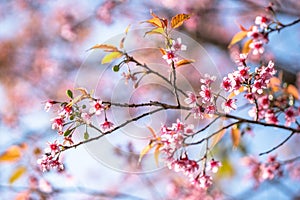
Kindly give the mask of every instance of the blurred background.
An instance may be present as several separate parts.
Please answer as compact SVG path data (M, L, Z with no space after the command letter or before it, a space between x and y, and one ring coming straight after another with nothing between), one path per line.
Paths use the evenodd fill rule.
M41 173L36 163L48 141L54 141L58 136L51 128L50 120L55 114L44 112L44 102L50 99L65 99L65 90L74 87L80 68L89 54L85 51L93 45L107 41L114 35L123 33L128 24L137 27L140 22L151 18L150 10L161 17L170 18L179 13L191 13L191 19L187 21L180 31L197 41L206 51L222 76L237 68L232 60L235 54L241 48L238 44L229 49L227 47L233 35L238 32L240 24L247 28L251 26L258 15L268 15L265 9L271 2L279 20L284 24L300 18L300 2L296 0L259 1L251 0L238 1L234 0L221 1L217 0L167 0L163 1L115 0L97 1L59 0L0 0L0 154L13 147L20 150L20 154L12 158L0 161L0 199L63 199L67 197L77 199L172 199L171 193L175 186L184 185L184 182L166 169L162 169L151 173L126 173L114 170L102 164L83 147L68 151L64 155L67 171L60 173ZM279 131L266 129L255 132L254 136L246 135L243 139L242 148L233 151L231 141L224 139L216 149L216 153L223 162L223 168L217 178L216 188L224 194L224 199L297 199L300 189L294 180L284 177L278 180L262 184L259 188L254 188L253 183L247 177L247 170L240 163L240 158L247 154L257 154L275 145L288 135ZM266 62L271 59L275 62L277 69L283 72L283 81L297 85L297 74L300 69L298 60L300 55L300 25L296 25L269 36L270 42L265 46L266 52L261 58L251 56L250 63L258 67L260 59ZM281 160L297 156L299 139L296 138L280 149ZM121 152L116 152L124 161L124 165L131 165L131 158ZM16 170L25 169L16 180L11 180ZM135 151L130 143L124 146L126 152ZM167 177L162 179L162 175Z

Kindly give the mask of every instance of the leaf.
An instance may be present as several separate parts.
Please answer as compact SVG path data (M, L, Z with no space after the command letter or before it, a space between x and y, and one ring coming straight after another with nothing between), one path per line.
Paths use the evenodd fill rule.
M157 138L157 136L153 128L148 126L147 128L149 129L153 137L153 138Z
M239 146L240 142L240 138L241 134L239 128L237 124L233 125L233 126L231 130L231 136L233 144L234 149L235 148Z
M148 34L159 34L163 35L164 33L164 29L160 27L156 28L155 28L149 31L145 32L144 37Z
M247 30L243 25L239 25L239 27L242 31L246 31L246 32L250 30Z
M162 28L163 26L161 21L160 18L156 17L153 17L153 18L143 22L144 23L149 23L157 27L158 27Z
M280 89L281 81L280 79L276 77L272 77L270 80L268 87L271 88L272 91L274 92L278 92Z
M73 92L71 90L67 90L66 92L67 96L71 98L72 100L73 98Z
M140 156L138 162L140 163L142 159L154 146L153 142L151 140L150 143L140 152Z
M118 72L120 68L119 65L114 65L112 69L114 72Z
M292 95L295 99L299 99L299 92L297 88L293 85L290 84L287 88L286 91L287 93Z
M229 49L231 46L245 38L247 36L247 32L245 31L241 31L237 33L236 33L233 37L229 45L228 46Z
M117 52L119 51L118 48L112 45L104 44L98 44L94 46L89 49L88 50L88 51L94 49L101 49L107 52Z
M234 176L235 172L234 168L233 168L232 164L228 158L227 157L221 161L222 165L223 166L219 168L217 175L220 178L225 178L225 177L229 178Z
M77 90L81 92L83 96L84 95L88 96L88 91L84 88L81 87L79 88L74 89Z
M231 99L242 92L246 90L246 87L245 86L241 86L238 90L233 90L235 91L231 92L227 98L227 99Z
M183 23L185 21L189 19L190 17L190 15L186 14L177 14L176 16L172 17L171 22L171 27L174 29L180 27Z
M249 46L253 41L253 39L249 39L251 40L247 40L244 44L242 49L242 53L245 54L249 53L250 51L250 47Z
M123 55L121 52L117 51L118 52L112 52L108 54L105 56L104 57L101 62L101 64L104 64L109 63L113 60L119 58Z
M226 132L226 129L225 129L223 130L222 130L214 136L212 138L212 142L210 148L211 149L218 143L220 143L218 142L222 139Z
M160 53L161 51L162 55L166 55L168 53L162 48L160 48Z
M20 159L22 154L21 153L21 148L18 146L15 145L10 147L0 156L0 162L14 162Z
M179 67L185 65L190 64L195 62L195 60L181 59L183 60L179 60L179 61L175 63L176 67Z
M27 168L23 166L19 166L21 167L16 168L12 174L11 175L9 179L9 184L12 184L22 176L27 170Z
M157 166L159 166L159 158L160 150L159 152L161 145L157 145L155 149L154 154L155 161Z
M71 129L67 129L64 133L64 137L66 137L70 135L72 131Z
M89 139L89 135L88 132L85 132L84 135L84 139L87 140Z

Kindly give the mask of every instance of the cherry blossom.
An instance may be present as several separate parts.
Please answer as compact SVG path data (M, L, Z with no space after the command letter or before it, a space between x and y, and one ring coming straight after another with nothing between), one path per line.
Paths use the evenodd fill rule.
M81 117L84 122L84 123L89 124L91 124L91 115L85 112L83 112L82 114L81 112Z
M50 109L51 109L56 102L51 100L47 100L49 101L46 101L44 109L47 113Z
M232 110L236 110L237 107L236 102L238 100L234 99L230 99L226 100L224 103L223 101L222 108L226 114L227 113L228 113Z
M64 119L61 117L57 117L53 119L51 119L52 125L52 129L57 129L58 131L62 131L63 127Z
M254 55L262 54L264 51L263 42L261 41L254 41L256 42L252 42L249 46L253 51L252 50L253 54Z
M162 58L166 60L166 61L169 65L178 61L178 57L176 56L174 51L170 50L167 50L165 55L162 56Z
M207 103L212 101L212 95L211 88L210 88L205 85L201 85L201 91L199 93L200 97L202 97L202 101L203 103Z
M180 51L178 50L185 51L187 48L187 46L182 44L182 42L181 38L177 38L176 42L175 40L172 40L172 45L171 50L175 52L176 51Z
M293 107L289 107L285 112L285 120L286 120L285 124L286 126L290 126L291 124L292 123L296 121L297 112Z
M263 29L268 27L268 23L270 22L270 19L264 16L257 16L255 19L255 24L260 26L260 28L264 28Z
M92 114L100 115L101 113L104 109L104 105L103 105L101 100L95 100L97 101L93 101L91 104L92 107L90 108L89 112Z
M185 98L184 102L190 106L193 107L196 105L197 101L197 97L193 92L187 91L187 93L188 97L186 98Z
M213 172L213 173L217 173L218 169L222 166L221 162L217 161L213 159L209 162L209 163L207 167L207 170Z
M111 122L107 120L105 120L100 126L101 130L104 132L109 131L113 128L114 124Z

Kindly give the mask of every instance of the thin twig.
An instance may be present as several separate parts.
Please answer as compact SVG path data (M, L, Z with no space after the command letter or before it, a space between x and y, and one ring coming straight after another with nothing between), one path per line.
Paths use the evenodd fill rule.
M292 132L287 138L277 145L271 149L267 151L260 153L259 156L261 156L269 153L275 150L287 142L294 134L294 132Z

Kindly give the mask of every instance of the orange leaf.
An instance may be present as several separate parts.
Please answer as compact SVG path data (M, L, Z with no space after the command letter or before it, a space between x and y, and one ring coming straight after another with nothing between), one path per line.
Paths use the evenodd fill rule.
M148 34L159 34L163 35L164 33L164 29L160 27L156 28L155 28L150 31L145 32L144 37Z
M240 142L240 138L241 134L239 128L237 124L233 125L233 126L231 130L231 136L233 144L234 149L235 148L239 146Z
M239 28L243 31L248 31L243 25L239 25Z
M272 77L270 80L268 87L270 87L273 92L278 92L280 88L281 82L281 80L280 79L276 77Z
M87 50L97 49L101 49L107 52L117 52L119 51L118 48L112 45L104 44L98 44L94 46Z
M112 62L113 60L119 58L123 55L122 52L116 51L118 52L112 52L108 54L105 56L104 57L101 62L101 64L104 64Z
M22 176L27 170L27 168L23 166L21 166L16 169L14 171L10 177L9 180L9 184L12 184Z
M211 149L218 143L219 143L221 139L222 139L226 132L226 129L225 129L223 130L222 130L214 136L212 138L212 142L210 148Z
M154 150L154 155L155 161L157 166L159 166L159 158L160 150L159 152L161 145L157 145L155 151Z
M143 22L144 23L149 23L157 27L158 27L162 28L163 26L161 21L160 18L156 17L153 17L153 18Z
M160 48L160 53L161 51L162 55L166 55L167 53L164 49Z
M18 146L15 145L10 147L0 156L0 162L13 162L18 161L21 157L22 153L21 155L21 148Z
M287 93L292 95L295 99L299 99L299 92L297 88L293 85L290 84L287 88L286 91Z
M153 128L148 126L147 128L148 128L153 136L153 138L157 138L157 136Z
M251 40L247 40L244 44L242 49L242 53L246 54L250 52L250 47L249 46L253 41L253 39L249 39Z
M140 152L140 156L138 162L140 163L142 159L154 146L154 145L152 141Z
M177 14L176 16L172 17L171 23L171 27L174 29L180 27L183 23L185 21L189 19L190 17L190 15L186 14Z
M236 33L233 37L229 45L228 46L229 49L231 46L245 38L247 36L247 32L245 31L241 31L237 33Z
M244 86L242 86L238 89L240 90L236 90L232 92L231 92L227 98L227 99L231 99L240 93L246 90L246 87Z
M190 64L196 61L194 60L182 59L184 60L181 60L175 63L176 67L179 67L183 65Z

